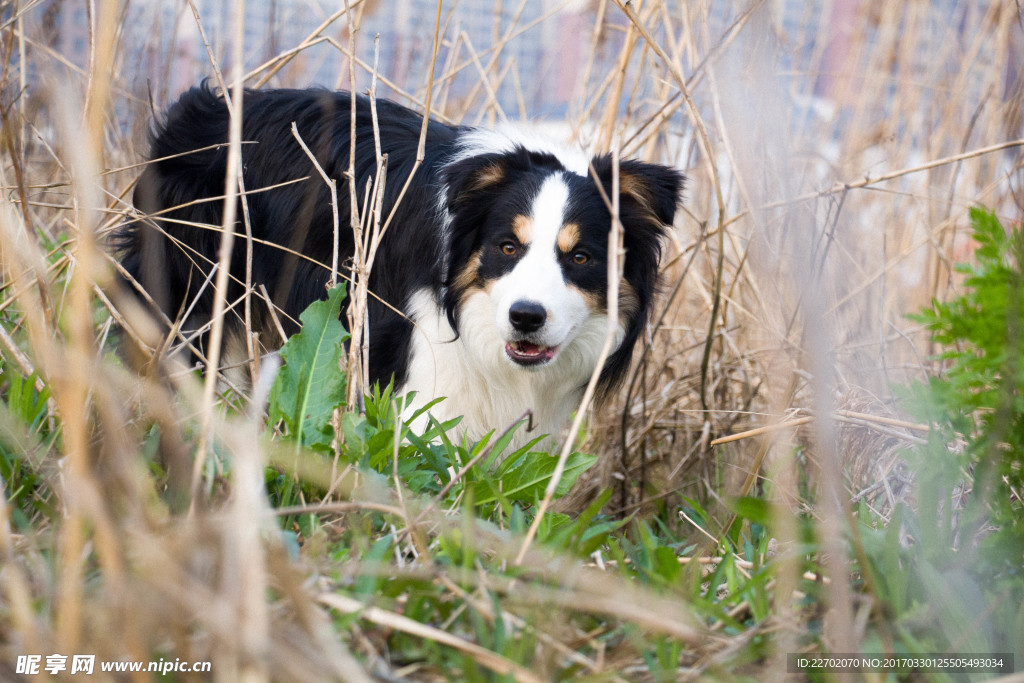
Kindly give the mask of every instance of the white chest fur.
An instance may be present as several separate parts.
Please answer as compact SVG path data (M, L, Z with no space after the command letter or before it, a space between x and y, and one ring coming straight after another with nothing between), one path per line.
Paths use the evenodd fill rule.
M518 429L512 447L521 445L541 434L560 436L573 410L577 408L584 388L595 366L606 332L606 315L594 315L584 321L574 339L553 362L541 368L531 369L515 365L505 354L505 342L497 329L490 295L483 291L473 292L463 304L460 317L461 334L458 339L429 290L420 290L413 295L408 312L416 327L413 333L409 374L400 392L417 391L417 405L442 396L447 398L430 411L440 421L463 416L459 431L475 441L493 430L502 431L529 410L533 412L533 430Z

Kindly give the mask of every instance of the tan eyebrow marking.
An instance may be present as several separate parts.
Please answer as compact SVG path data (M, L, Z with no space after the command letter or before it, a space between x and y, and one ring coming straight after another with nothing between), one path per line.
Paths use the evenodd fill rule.
M577 245L581 237L580 227L574 223L565 223L559 231L557 238L557 246L562 253L567 253Z
M533 224L532 219L527 216L521 214L514 217L512 226L513 232L520 244L529 244L532 237L532 232Z

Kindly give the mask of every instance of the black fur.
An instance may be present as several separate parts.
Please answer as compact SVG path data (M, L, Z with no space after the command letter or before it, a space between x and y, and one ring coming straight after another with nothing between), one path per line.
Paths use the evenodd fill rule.
M253 282L263 283L282 313L286 334L297 332L299 315L311 302L324 297L332 259L333 217L329 190L291 133L292 121L326 173L338 181L341 270L355 249L348 223L348 184L343 175L349 164L350 94L323 90L269 90L245 92L241 160L254 241ZM150 157L154 159L140 178L133 201L142 214L156 214L159 231L146 221L133 226L121 236L124 267L151 295L172 320L187 308L217 260L226 169L229 116L223 99L205 85L188 90L171 108L153 136ZM419 287L441 288L441 256L435 226L437 207L432 192L408 192L383 240L371 278L371 291L401 311L409 293ZM382 153L389 155L384 205L390 210L414 165L423 116L387 100L377 100ZM374 379L404 379L411 324L372 296L368 310L372 325L370 363ZM362 192L376 168L369 100L356 97L357 151L355 157L356 187ZM433 121L428 126L426 156L416 174L421 186L436 178L441 163L449 155L459 130ZM241 205L238 211L229 303L243 294L245 247ZM213 312L212 282L193 308L185 328L202 326ZM261 317L254 325L273 338L265 306L252 306ZM267 191L259 189L306 177L303 181Z
M269 90L244 93L242 162L253 239L253 281L264 285L281 311L287 334L295 333L300 311L323 295L332 256L332 211L328 189L291 134L292 121L325 171L338 182L341 264L353 255L346 177L350 146L350 94L320 90ZM218 257L226 169L229 116L223 98L204 84L185 93L156 128L151 145L151 162L140 178L134 201L139 211L148 217L126 228L118 237L125 270L149 292L163 313L173 320L193 306L185 330L203 326L212 312L213 282L193 301ZM524 149L473 156L451 162L464 128L430 121L427 132L425 156L384 238L371 275L370 290L401 312L413 291L429 287L458 335L461 292L456 280L471 258L495 239L486 226L496 224L501 205L529 196L547 174L564 168L554 155ZM683 176L672 168L625 160L619 167L624 181L620 212L624 228L625 278L636 294L638 307L628 319L625 340L611 357L600 375L603 394L615 387L626 373L634 346L650 314L650 305L657 288L660 247L666 225L671 225L682 188ZM423 116L391 101L377 99L381 151L389 157L383 215L388 215L414 166ZM372 296L370 300L370 379L402 385L409 369L412 324ZM610 216L591 178L566 173L573 197L571 219L586 227L586 248L604 264ZM357 95L355 173L360 198L376 166L369 100ZM239 205L229 302L242 296L246 243ZM607 276L603 265L585 271L565 271L580 288L604 296ZM601 155L592 162L607 194L611 191L612 159ZM276 338L263 304L252 306L265 343ZM270 190L264 188L305 178Z

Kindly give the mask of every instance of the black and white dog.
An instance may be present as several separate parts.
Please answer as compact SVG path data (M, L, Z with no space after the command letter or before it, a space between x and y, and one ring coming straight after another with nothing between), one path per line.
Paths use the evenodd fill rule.
M556 433L563 427L596 366L607 328L607 243L612 217L590 172L591 164L608 197L612 191L613 159L562 150L519 132L496 132L429 121L424 157L383 238L371 275L369 373L381 385L393 379L400 392L417 391L421 402L440 395L448 398L432 410L438 419L465 416L462 427L471 439L507 426L529 408L541 433ZM291 132L292 122L326 173L337 180L342 227L349 215L346 177L350 154L351 94L318 90L247 91L244 96L242 162L248 214L253 238L252 283L265 285L291 335L305 306L324 296L333 254L333 212L329 190ZM188 90L170 109L152 139L151 161L139 181L134 202L149 219L135 223L120 236L125 268L172 321L187 312L182 329L198 329L210 319L213 297L209 273L218 257L230 118L223 98L205 85ZM661 242L680 201L683 175L668 167L630 160L619 164L620 207L625 253L615 349L601 371L599 397L616 387L628 368L634 346L648 318L657 284ZM388 100L376 101L381 150L388 158L382 215L389 215L415 163L423 116ZM357 95L355 173L360 195L377 168L370 101ZM245 238L235 240L228 303L244 295ZM263 341L278 338L265 306L252 306ZM352 231L342 229L340 263L353 256ZM244 236L241 206L236 233Z

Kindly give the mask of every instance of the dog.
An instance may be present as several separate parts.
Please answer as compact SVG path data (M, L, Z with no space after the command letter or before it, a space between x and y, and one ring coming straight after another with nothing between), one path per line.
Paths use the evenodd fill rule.
M392 101L376 99L376 125L369 98L356 95L354 173L360 196L377 168L374 125L387 166L381 216L395 215L383 236L369 280L369 376L382 387L392 380L399 393L416 392L421 403L436 396L448 398L430 410L440 420L462 416L461 430L473 441L510 425L529 408L538 432L556 435L565 426L598 363L608 330L608 238L613 220L607 202L612 192L614 158L563 149L519 131L497 131L428 121L421 163L415 168L424 116ZM242 170L247 206L239 206L227 302L244 296L246 249L244 215L252 228L251 283L265 286L288 336L298 330L299 313L324 295L333 257L334 211L329 188L292 133L292 122L325 173L337 181L340 264L351 260L355 245L347 223L352 94L343 91L278 89L245 91L243 99ZM124 271L162 313L185 331L202 329L213 313L213 264L217 263L228 152L229 113L224 98L205 82L184 93L152 131L150 160L138 181L133 202L144 218L128 226L119 237ZM623 381L635 344L649 318L657 287L662 243L681 200L684 176L672 167L626 159L618 164L619 207L624 255L614 347L600 371L597 399L605 398ZM280 336L266 306L253 306L252 325L265 343ZM240 332L239 313L229 325Z

